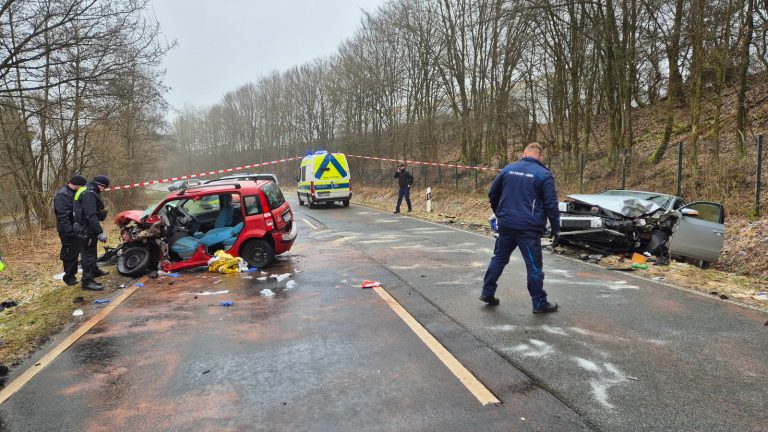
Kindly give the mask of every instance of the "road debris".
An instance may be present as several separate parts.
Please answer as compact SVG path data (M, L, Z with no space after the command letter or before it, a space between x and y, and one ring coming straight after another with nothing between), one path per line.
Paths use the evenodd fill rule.
M211 372L211 370L206 370L201 373L202 375L207 374Z
M382 286L381 282L368 280L364 280L361 284L361 288L365 289L369 288L378 287Z
M173 278L177 278L181 276L179 273L167 273L166 276L169 277Z
M260 294L263 296L270 297L275 295L275 292L267 288L260 291Z
M8 300L1 303L0 304L0 311L4 311L3 310L12 308L17 306L19 304L15 301L11 300Z
M140 287L144 287L145 285L144 283L138 282L134 284L135 286Z
M220 306L225 307L229 307L234 306L234 302L232 301L223 301L219 303Z
M97 299L92 302L95 304L105 304L110 302L112 300L108 299Z
M639 381L639 378L632 376L626 376L626 378L630 380Z
M79 309L77 309L73 311L72 315L77 317L79 316L83 316L84 313L83 310Z
M222 290L218 291L212 292L207 291L199 292L194 293L194 292L185 293L181 293L178 295L182 295L193 294L195 297L200 296L205 296L216 295L225 294L229 293L229 290Z
M84 297L80 296L78 296L74 298L73 301L74 304L80 304L84 303Z
M286 279L290 277L291 277L292 274L290 273L285 273L283 274L277 274L271 275L268 277L275 279L276 279L277 282L281 282Z
M256 278L256 280L261 281L266 281L268 278L265 276L261 277Z
M764 301L768 300L768 293L764 292L760 291L762 292L757 292L751 297L756 300Z
M296 282L293 280L291 280L287 282L285 288L287 289L291 289L295 287L296 286Z

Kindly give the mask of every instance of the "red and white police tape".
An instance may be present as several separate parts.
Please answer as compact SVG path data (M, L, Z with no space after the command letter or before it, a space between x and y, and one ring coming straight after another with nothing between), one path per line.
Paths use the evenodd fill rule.
M252 164L230 168L203 172L199 173L136 183L121 186L117 186L105 189L106 191L113 190L120 190L147 186L160 183L166 183L175 181L233 172L251 168L260 167L302 159L302 156L282 159L267 162ZM456 164L447 164L399 159L394 159L354 155L346 154L347 157L371 160L386 161L400 163L406 163L414 165L431 166L437 166L451 168L496 172L501 170L497 168L478 166L472 166Z
M119 190L146 186L159 183L166 183L179 180L183 180L200 177L226 173L270 165L286 162L304 158L300 156L296 157L283 159L268 162L245 165L232 168L209 171L193 174L156 180L142 182L108 188L104 190Z
M412 165L433 166L438 166L442 167L466 169L482 171L487 171L496 172L501 170L497 168L478 166L472 166L456 164L446 164L430 162L414 161L399 159L394 159L352 155L348 154L345 156L349 157L372 160L388 161L392 162L412 164Z

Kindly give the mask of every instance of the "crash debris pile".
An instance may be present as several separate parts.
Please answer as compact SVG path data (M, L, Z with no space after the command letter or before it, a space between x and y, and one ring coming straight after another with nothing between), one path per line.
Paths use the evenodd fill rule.
M221 250L215 252L214 257L208 261L208 268L209 272L215 272L228 274L229 273L236 273L246 271L248 271L248 265L241 257L234 257Z

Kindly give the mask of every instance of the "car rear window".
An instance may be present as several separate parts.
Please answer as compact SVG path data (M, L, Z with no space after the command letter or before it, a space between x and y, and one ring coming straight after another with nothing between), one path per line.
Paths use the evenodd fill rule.
M244 199L245 206L247 215L257 215L262 213L261 206L261 202L257 196L245 196Z
M265 184L262 188L262 190L266 196L269 203L270 209L274 209L282 205L286 201L281 191L278 186L274 183L270 183Z

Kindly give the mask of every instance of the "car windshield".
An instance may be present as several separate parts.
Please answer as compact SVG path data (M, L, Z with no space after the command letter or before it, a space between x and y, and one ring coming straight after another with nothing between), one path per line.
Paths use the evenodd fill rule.
M142 215L142 217L146 217L152 214L155 209L162 203L162 200L155 202L145 209L145 210Z
M622 196L636 198L650 201L655 203L661 207L667 209L674 198L673 196L649 192L620 190L610 190L599 193L601 195Z

